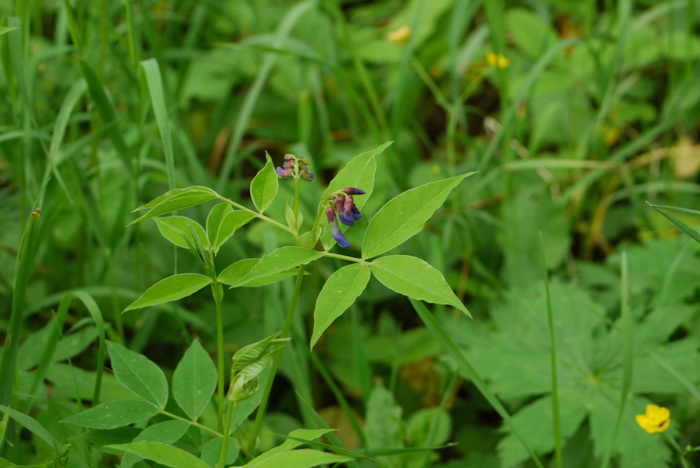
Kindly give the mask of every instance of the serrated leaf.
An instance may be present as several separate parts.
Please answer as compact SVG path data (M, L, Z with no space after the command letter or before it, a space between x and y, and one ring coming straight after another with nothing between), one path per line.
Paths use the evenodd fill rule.
M202 413L210 401L217 383L217 371L209 355L196 339L190 346L177 366L173 375L173 396L180 407L192 420L196 420Z
M161 408L165 407L168 397L168 386L166 378L163 372L158 366L143 355L130 350L114 342L107 342L108 349L112 367L116 378L126 387L135 394L143 398Z
M148 419L159 413L159 409L154 405L144 400L126 399L124 400L116 400L99 404L99 405L63 419L61 422L96 429L113 429Z
M324 331L346 310L350 307L364 290L370 278L370 268L366 265L357 263L342 267L332 274L325 283L318 296L314 311L314 327L310 345L312 349Z
M401 255L395 255L378 258L370 264L373 275L383 284L391 290L415 299L440 304L452 305L471 317L469 311L454 293L440 272L424 261L416 257Z
M278 468L281 466L287 466L297 468L308 468L324 464L343 463L353 459L343 456L311 449L300 449L296 450L278 453L261 461L253 460L245 465L246 468Z
M278 178L273 164L269 155L266 153L266 164L256 175L251 182L250 191L252 201L260 213L267 209L274 199L278 190Z
M211 279L204 275L192 273L179 274L168 277L151 286L144 294L126 308L125 311L156 305L180 299L188 296L203 288L211 283Z
M218 194L212 190L205 187L198 187L195 191L192 187L185 189L175 189L180 191L173 195L171 191L151 202L138 208L134 211L145 209L149 209L149 211L129 224L130 225L164 214L198 205L214 199L219 198ZM154 204L157 199L158 203ZM170 196L166 197L169 193Z
M240 281L239 284L251 283L256 280L279 274L297 267L301 265L305 265L321 257L323 253L306 248L289 246L279 248L262 258L251 269Z
M169 445L157 442L145 441L141 441L128 444L118 444L105 446L109 448L134 454L172 468L211 468L206 463L190 453L173 445Z
M184 236L191 236L192 230L196 234L202 244L205 248L209 245L206 234L202 226L193 220L189 218L181 216L171 216L163 218L159 217L154 218L160 232L165 238L178 247L189 248Z
M363 258L371 258L387 251L401 244L422 230L425 223L444 202L451 191L464 179L475 173L471 172L450 178L425 184L402 193L385 204L376 214L369 223L364 239L362 249Z

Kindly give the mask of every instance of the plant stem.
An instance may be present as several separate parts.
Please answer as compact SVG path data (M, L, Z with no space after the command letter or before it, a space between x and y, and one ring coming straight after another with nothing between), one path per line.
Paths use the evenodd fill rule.
M223 322L222 303L224 291L221 285L217 280L211 284L213 298L214 298L216 310L217 348L217 357L218 377L217 396L218 406L217 404L219 429L222 430L223 426L224 396L225 375L224 370L225 370L224 363L225 358L224 353L224 337Z
M279 366L282 354L283 348L276 352L273 362L271 370L265 385L260 405L257 410L256 417L252 431L249 445L251 448L251 453L255 453L255 443L261 427L269 398L272 385ZM295 285L293 295L287 312L283 329L280 338L287 338L290 334L294 315L300 292L305 270L305 264L299 267Z
M160 413L171 418L182 421L186 422L200 429L210 433L215 436L222 436L222 434L196 421L184 418L176 414L163 410L161 410Z
M236 208L242 211L248 212L252 214L256 217L271 224L292 234L295 235L295 232L291 228L272 219L262 214L250 209L245 206L223 197L219 197L220 200L227 203ZM298 207L298 201L297 204Z
M234 401L229 401L226 414L226 418L225 427L223 432L223 436L222 447L220 453L219 461L216 468L224 468L225 466L226 457L230 435L230 430L232 422L232 414L234 405Z

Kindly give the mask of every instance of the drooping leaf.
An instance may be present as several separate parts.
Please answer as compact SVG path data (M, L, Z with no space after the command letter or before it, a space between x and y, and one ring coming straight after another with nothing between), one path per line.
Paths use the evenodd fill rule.
M454 306L470 317L469 311L454 293L440 272L426 262L416 257L401 255L393 255L381 257L373 261L370 265L373 275L383 284L394 291L412 298L438 304L446 304Z
M209 465L192 454L175 446L157 442L145 441L141 441L128 444L118 444L105 446L109 448L134 454L172 468L210 468Z
M112 429L148 419L159 413L158 407L144 400L126 399L124 400L116 400L103 403L79 413L75 414L63 419L61 422L96 429Z
M371 220L365 234L362 249L363 258L371 258L387 251L401 244L422 230L425 223L443 203L449 194L464 178L468 177L475 173L471 172L454 177L422 185L402 193L385 204Z
M173 388L173 395L179 406L192 420L196 420L202 413L208 404L216 386L217 380L217 371L209 355L198 341L194 340L175 369L172 382Z
M126 387L135 394L161 408L165 407L168 397L168 386L166 378L163 372L158 366L143 355L130 350L114 342L107 342L111 362L115 377Z
M206 234L204 230L200 224L189 218L180 216L171 216L167 217L158 217L154 218L160 232L165 238L178 247L189 248L184 236L191 236L193 231L195 233L204 247L208 247L208 242Z
M269 155L266 153L266 163L262 169L258 172L251 182L250 191L252 201L260 213L264 212L274 200L278 190L278 178L273 164Z
M205 275L190 273L179 274L168 277L151 286L144 294L126 308L125 311L156 305L180 299L188 296L198 291L211 283L211 279Z
M325 283L317 299L314 311L314 327L311 342L312 349L325 330L346 310L350 307L364 290L370 278L370 268L366 265L357 263L342 267L332 274Z

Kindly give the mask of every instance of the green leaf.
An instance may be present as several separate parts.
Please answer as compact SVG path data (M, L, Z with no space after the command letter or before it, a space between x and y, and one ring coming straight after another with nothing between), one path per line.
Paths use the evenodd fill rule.
M334 454L311 449L301 449L278 453L265 459L258 461L255 459L245 465L246 468L278 468L281 466L287 466L297 468L305 468L312 467L324 464L341 463L352 460L351 458Z
M310 345L312 349L325 330L346 310L350 307L364 290L370 277L370 270L366 265L357 263L342 267L332 274L325 283L317 299L314 311L314 327Z
M172 468L211 468L207 464L192 454L172 445L148 441L134 442L136 443L108 445L107 448L118 450L134 454Z
M135 394L143 398L161 408L165 407L168 397L168 386L166 378L163 372L158 366L143 355L130 350L114 342L107 342L108 349L115 377L126 387Z
M264 369L271 361L275 353L285 345L290 338L278 339L279 332L264 339L246 346L242 348L234 354L231 373L232 377L231 387L229 398L233 401L237 401L245 399L251 396L257 388L257 383L255 380Z
M471 172L450 178L425 184L402 193L385 204L376 214L370 222L365 235L362 248L363 258L371 258L387 251L401 244L422 230L425 223L444 202L449 193L465 178L475 173Z
M448 441L451 431L452 426L449 413L440 408L425 408L417 411L410 417L406 430L406 437L410 446L417 447L428 445L439 445Z
M151 286L144 294L126 308L125 311L156 305L180 299L188 296L201 289L211 283L211 279L205 275L190 273L185 274L179 274L168 277Z
M8 27L0 26L0 35L6 34L6 33L19 28L13 27Z
M373 388L370 394L367 405L367 421L365 429L368 447L395 448L403 447L403 441L404 425L402 419L402 408L397 405L392 394L380 383Z
M130 223L130 225L161 215L198 205L220 197L217 193L212 190L205 187L190 187L182 189L174 189L159 197L149 203L138 208L134 211L148 209L149 211Z
M279 248L262 258L251 269L241 280L239 284L243 284L284 272L298 266L307 264L321 257L323 253L306 248L289 246Z
M426 262L416 257L401 255L395 255L378 258L370 264L373 275L385 286L394 291L414 299L440 304L452 305L471 317L469 312L452 290L441 273Z
M103 403L79 413L63 419L61 422L96 429L113 429L148 419L157 414L159 410L156 406L143 400L126 399L124 400L116 400Z
M190 426L189 422L177 420L170 420L148 426L133 439L133 442L145 441L158 442L171 445L178 441L187 431ZM129 468L143 458L132 453L126 453L122 459L119 468Z
M217 380L217 372L211 358L198 341L194 340L175 369L172 382L173 388L173 395L178 404L192 420L196 420L202 413L208 404L216 386Z
M238 229L246 224L256 216L254 214L246 211L233 211L228 203L214 206L207 220L207 233L209 237L209 244L216 254L219 249L235 232Z
M269 207L276 195L278 190L278 178L269 154L266 154L266 164L256 175L251 182L250 192L253 203L260 213Z
M50 460L43 463L31 465L18 465L4 458L0 457L0 468L47 468L55 466L54 461ZM0 28L0 35L2 34L1 27Z
M202 244L205 248L209 245L206 234L202 226L193 220L189 218L181 216L171 216L163 218L158 217L154 218L160 232L165 238L178 247L189 248L184 236L191 236L192 230L196 234Z
M679 211L688 212L694 214L700 214L694 210L683 210L685 209L669 206L654 205L648 202L646 203L653 208L665 217L675 225L683 232L700 244L700 235L697 231L681 221L681 220L667 213L664 209L671 209Z
M39 422L30 416L14 409L0 404L0 411L8 415L26 429L44 441L50 446L58 447L60 444L58 440ZM0 435L4 434L0 431Z
M258 287L273 283L297 274L297 268L289 270L283 271L267 276L262 277L249 281L242 282L241 280L251 271L253 267L259 263L260 259L255 258L251 259L243 259L230 265L220 273L218 279L220 283L235 287Z
M212 467L216 466L219 459L223 441L223 437L216 437L205 444L201 452L201 459ZM240 450L240 445L237 439L233 437L230 437L228 443L225 461L225 465L230 465L234 463L238 457Z
M506 23L511 34L516 44L526 53L531 56L536 57L543 55L545 51L557 42L557 35L548 22L544 21L528 10L521 8L508 9L506 16Z

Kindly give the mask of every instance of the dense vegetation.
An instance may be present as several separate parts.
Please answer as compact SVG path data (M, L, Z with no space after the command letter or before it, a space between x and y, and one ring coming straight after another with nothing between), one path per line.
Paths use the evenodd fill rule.
M695 0L659 1L347 0L123 0L0 1L0 289L0 413L0 467L259 466L523 467L628 467L693 466L700 443L700 235L696 233L700 162L700 4Z

